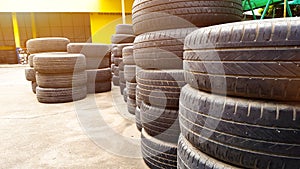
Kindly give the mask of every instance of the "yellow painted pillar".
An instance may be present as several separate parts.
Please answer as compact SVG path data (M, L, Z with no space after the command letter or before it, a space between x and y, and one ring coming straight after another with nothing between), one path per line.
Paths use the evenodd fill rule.
M16 48L20 48L21 47L20 42L20 37L18 23L17 19L17 15L14 11L12 14L13 28L14 32L15 44Z
M37 38L36 27L35 18L34 13L31 13L31 22L32 32L32 36L33 38Z

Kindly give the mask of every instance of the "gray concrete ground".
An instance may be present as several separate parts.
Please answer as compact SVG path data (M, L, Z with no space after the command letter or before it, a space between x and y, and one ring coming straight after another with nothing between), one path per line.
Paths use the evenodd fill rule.
M141 158L140 147L140 133L136 128L133 116L126 112L126 106L119 92L119 88L116 87L110 92L100 94L90 95L85 99L77 102L60 104L42 104L37 101L36 96L32 93L30 82L25 80L24 66L20 65L0 65L0 91L1 95L0 108L0 168L88 168L139 169L147 168Z

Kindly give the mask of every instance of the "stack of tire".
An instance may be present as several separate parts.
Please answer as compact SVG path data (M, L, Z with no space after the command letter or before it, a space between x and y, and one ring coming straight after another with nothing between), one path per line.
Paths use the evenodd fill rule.
M87 90L89 94L106 92L111 90L111 84L112 72L110 67L111 65L111 60L110 55L111 45L102 44L90 43L72 43L68 44L67 49L68 53L79 53L84 55L86 59L87 84Z
M282 18L266 20L240 22L202 28L189 35L186 39L184 57L185 78L188 85L182 89L180 101L180 125L182 133L179 143L178 157L179 161L178 168L242 168L295 169L300 167L300 124L300 108L299 99L300 83L299 79L300 75L300 49L300 20L296 18Z
M27 52L31 55L28 57L29 61L29 65L30 67L25 69L25 76L28 81L31 81L31 84L33 93L36 93L36 87L38 86L36 80L36 73L33 66L33 61L34 55L39 53L54 52L66 52L67 50L67 46L70 42L70 40L66 38L50 37L48 38L39 38L31 39L26 42Z
M128 46L122 49L123 56L124 72L124 76L126 83L126 90L124 93L126 92L127 94L127 104L128 112L131 114L135 115L136 107L136 88L137 84L136 79L136 67L133 55L133 46Z
M113 45L112 53L111 53L114 64L112 67L114 67L114 75L112 79L114 85L116 86L120 86L121 90L121 94L123 94L123 91L126 86L124 79L123 72L121 72L121 78L120 80L120 68L119 66L121 62L122 64L122 49L126 46L131 46L135 38L135 36L133 32L132 25L130 24L118 24L116 27L116 34L112 35L111 40L111 41ZM121 71L125 71L123 70L121 70Z
M142 152L145 163L151 168L177 168L177 145L180 133L178 116L179 112L179 101L181 88L185 85L183 66L183 47L185 37L192 32L198 27L208 26L227 22L240 21L242 16L241 2L237 0L227 0L201 1L197 0L175 1L173 2L161 0L136 0L133 5L133 27L134 31L137 36L134 43L134 57L136 65L142 68L137 75L138 89L137 93L142 99L142 103L140 111L141 122L143 127L142 134Z

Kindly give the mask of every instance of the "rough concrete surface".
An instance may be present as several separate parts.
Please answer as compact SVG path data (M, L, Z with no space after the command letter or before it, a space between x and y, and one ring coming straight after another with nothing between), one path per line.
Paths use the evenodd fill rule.
M147 168L141 158L140 147L140 133L136 128L133 116L126 112L126 105L123 101L118 87L113 87L113 91L105 93L90 95L85 99L77 102L58 104L43 104L38 102L35 95L31 90L31 83L25 80L24 66L20 65L0 65L0 90L1 96L0 107L0 168L79 168L128 169L140 169Z

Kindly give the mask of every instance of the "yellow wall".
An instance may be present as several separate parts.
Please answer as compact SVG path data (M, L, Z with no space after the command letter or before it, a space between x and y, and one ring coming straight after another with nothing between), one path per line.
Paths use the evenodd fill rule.
M109 13L120 13L122 10L121 0L99 0L99 6L100 6L99 10L100 12ZM126 13L131 13L132 9L132 5L134 1L135 0L124 0L125 2L125 9Z

